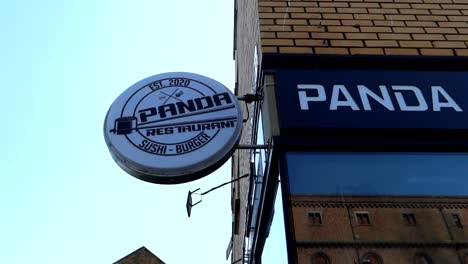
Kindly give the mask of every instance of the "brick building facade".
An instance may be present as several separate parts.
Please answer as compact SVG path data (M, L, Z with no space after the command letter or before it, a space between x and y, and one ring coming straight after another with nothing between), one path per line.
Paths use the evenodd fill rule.
M468 233L467 228L468 206L467 199L459 198L395 197L353 197L297 196L292 198L292 206L299 263L310 263L313 256L321 255L331 263L361 263L367 259L372 263L417 263L416 258L424 256L429 263L465 263L468 258Z
M264 1L258 0L262 48L262 52L284 53L321 54L412 55L444 56L468 56L468 3L462 0L337 0L297 1Z
M235 0L234 57L236 64L236 95L252 94L252 89L259 86L257 79L262 73L262 58L265 53L272 54L361 56L468 56L468 1L464 0L306 0L298 1L276 0ZM298 263L468 263L468 243L466 227L468 219L467 199L459 198L399 197L349 197L297 196L291 197ZM248 207L249 179L232 183L233 239L232 262L249 259L248 245L246 245L247 224L249 220ZM249 173L249 163L252 153L246 149L235 152L232 161L232 178ZM255 144L252 123L246 122L241 144ZM249 260L245 263L255 263Z

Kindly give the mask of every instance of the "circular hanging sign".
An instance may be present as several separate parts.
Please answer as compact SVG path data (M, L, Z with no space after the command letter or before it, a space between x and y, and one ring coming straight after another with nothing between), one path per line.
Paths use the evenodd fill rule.
M220 167L232 154L240 138L242 126L242 113L237 99L224 85L210 78L192 73L175 72L155 75L138 82L122 93L111 106L105 119L104 128L104 137L111 154L118 165L129 174L145 181L164 184L173 184L191 181L205 176Z

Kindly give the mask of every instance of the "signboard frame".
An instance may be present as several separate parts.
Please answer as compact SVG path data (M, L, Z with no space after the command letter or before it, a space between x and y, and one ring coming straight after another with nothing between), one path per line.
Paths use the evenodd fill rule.
M205 176L214 171L227 161L235 150L241 136L243 120L242 112L238 100L228 88L215 80L195 73L179 72L170 72L151 76L140 81L131 86L118 97L111 106L106 116L104 124L104 138L111 154L118 165L129 174L144 181L161 184L177 184L195 180Z

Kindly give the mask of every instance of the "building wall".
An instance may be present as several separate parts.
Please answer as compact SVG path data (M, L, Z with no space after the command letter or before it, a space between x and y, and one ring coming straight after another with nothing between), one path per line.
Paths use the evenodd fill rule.
M464 0L329 0L300 1L258 0L259 6L263 52L282 53L327 54L405 55L450 56L468 56L468 2Z
M468 241L468 215L468 210L460 210L456 208L445 208L441 210L443 214L448 223L448 227L447 227L452 235L452 239L456 241ZM458 214L460 219L460 223L462 227L467 227L467 228L460 228L460 225L458 225L453 217L453 214Z
M260 50L260 40L258 10L256 1L252 1L236 0L234 4L235 10L234 55L236 69L236 73L235 95L240 96L247 94L252 93L253 82L254 78L254 66L255 50ZM249 181L248 177L232 183L232 203L233 227L233 248L231 260L234 262L242 258L244 253L244 241L245 231L247 198L249 187ZM249 173L250 150L237 150L234 154L232 160L232 179ZM245 122L240 143L243 144L251 144L251 131L250 122ZM244 117L247 118L247 111L243 102L242 105ZM238 206L236 209L236 200L238 200Z
M260 66L263 53L355 55L407 55L430 56L468 56L468 1L463 0L279 0L235 0L235 38L234 57L236 61L236 95L251 93L254 69L254 53L257 46ZM421 200L414 199L410 208L406 202L394 207L370 206L364 202L355 201L349 206L337 206L336 203L293 206L295 233L297 241L308 242L297 248L299 263L309 263L313 253L322 250L333 259L333 263L351 263L348 259L357 259L367 252L378 250L380 255L386 259L391 257L395 262L384 263L410 263L415 254L429 249L422 247L403 248L399 247L324 247L311 247L309 242L330 241L378 241L382 240L397 241L466 241L468 235L465 227L461 229L449 221L454 213L459 213L464 226L468 218L468 210L449 206L435 207L423 207L428 198ZM245 246L244 242L248 186L248 178L232 184L233 236L233 248L232 263L242 258ZM430 248L434 263L461 263L455 261L463 257L465 249L441 248ZM232 178L248 173L249 150L237 150L232 159ZM320 227L309 225L307 215L309 210L322 210L323 217L327 224ZM358 226L353 215L356 210L364 210L369 212L373 222L372 226ZM414 212L418 219L426 219L415 226L406 226L401 224L401 212L406 210ZM249 145L251 133L249 123L245 123L241 143ZM313 197L315 201L324 199L320 197ZM236 208L236 200L239 200L240 207ZM374 197L374 202L380 199ZM414 207L416 201L419 207Z
M361 261L370 253L377 253L380 258L381 256L382 263L388 263L392 264L397 263L415 263L415 256L420 253L431 252L427 255L433 260L429 263L459 264L464 262L460 262L458 254L456 250L441 248L392 248L383 248L367 247L356 250L350 247L336 248L314 248L300 247L298 250L298 263L305 263L310 264L314 254L320 253L325 254L328 258L330 263L335 264L352 264L359 263L358 255Z
M297 241L330 241L349 240L353 240L353 231L349 221L348 213L345 207L326 207L319 205L306 206L305 204L298 204L292 208L292 215L294 216L293 223L296 228L295 235ZM308 215L309 212L320 212L323 223L321 224L312 224Z
M114 263L115 264L164 264L164 262L162 261L150 251L145 247L140 248L121 259Z
M468 198L464 199L413 197L357 197L293 196L291 199L294 228L299 263L309 263L313 255L317 253L325 253L329 258L331 263L349 263L349 259L355 260L362 259L369 253L373 253L379 256L384 263L413 263L412 259L419 253L423 253L430 257L434 263L465 263L461 260L468 250L466 237L467 233L468 223L465 217L468 212ZM368 213L370 224L359 224L355 212ZM310 212L321 212L321 224L311 224ZM403 213L412 213L415 217L415 223L408 224L402 216ZM461 222L457 223L450 215L455 214L460 216ZM342 259L347 258L347 262Z

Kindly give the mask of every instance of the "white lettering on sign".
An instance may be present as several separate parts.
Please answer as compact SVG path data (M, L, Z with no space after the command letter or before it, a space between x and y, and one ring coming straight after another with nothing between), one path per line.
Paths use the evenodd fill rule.
M386 86L380 85L379 86L382 97L373 92L365 86L363 85L357 85L358 90L361 98L364 110L368 111L372 111L369 100L369 96L377 102L379 103L390 111L394 111L395 110Z
M326 101L326 96L324 87L321 85L303 85L299 84L297 87L299 91L298 92L300 103L301 110L307 110L309 109L308 104L310 102L314 102L319 101L317 102L323 101L321 102ZM317 96L313 97L308 97L306 93L305 89L315 90L317 94Z
M406 102L402 92L396 92L394 93L401 110L404 111L426 111L428 110L428 106L421 91L417 87L413 86L392 86L393 90L398 91L407 91L414 94L415 97L418 102L418 104L417 105L409 106Z
M432 104L432 111L439 112L444 108L450 108L457 112L463 112L463 110L442 86L431 86L431 96L430 100L426 100L420 88L409 85L391 85L389 90L386 85L379 85L380 94L373 91L363 85L356 85L359 95L359 100L354 99L345 85L333 85L332 92L329 103L329 110L336 111L344 108L348 108L354 111L359 111L362 109L366 111L372 111L370 100L374 101L390 111L395 111L395 104L389 93L393 93L396 103L401 111L420 112L429 110L428 101ZM327 94L324 86L319 84L297 84L298 96L301 110L308 110L311 105L315 103L323 103L327 102ZM411 105L407 102L411 100ZM357 103L361 102L361 107Z
M330 110L337 110L339 106L340 107L349 107L353 110L355 111L360 110L350 93L349 93L344 85L334 85L332 93L332 95L330 103ZM340 94L344 96L346 100L339 100L340 96Z
M433 105L433 110L436 111L440 111L442 107L450 107L454 108L457 112L463 112L463 111L458 105L448 94L441 86L433 86L431 87L432 91ZM439 97L439 94L447 101L442 103Z
M104 138L112 156L117 163L125 172L145 181L161 184L177 184L195 180L209 174L218 168L231 157L240 139L242 131L242 112L238 101L228 88L215 80L198 74L183 72L170 72L151 76L136 83L123 92L114 102L109 109L104 122Z

